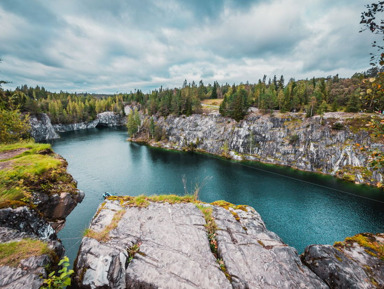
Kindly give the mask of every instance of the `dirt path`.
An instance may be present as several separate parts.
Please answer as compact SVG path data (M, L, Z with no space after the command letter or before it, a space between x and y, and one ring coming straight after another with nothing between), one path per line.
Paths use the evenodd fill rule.
M0 152L0 170L3 170L11 166L12 166L12 161L1 161L3 160L10 159L16 156L21 154L30 149L24 148L19 148L19 149L4 151L5 152Z

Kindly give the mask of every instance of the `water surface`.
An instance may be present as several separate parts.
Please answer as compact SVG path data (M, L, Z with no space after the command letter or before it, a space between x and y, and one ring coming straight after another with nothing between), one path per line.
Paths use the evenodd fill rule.
M62 239L71 260L75 259L83 232L88 226L98 206L103 200L101 196L107 190L115 195L166 194L170 193L183 195L185 190L182 180L184 175L187 180L187 191L192 192L196 183L202 183L208 177L205 186L201 188L200 197L201 201L210 202L221 199L237 204L246 204L254 207L261 215L269 230L274 231L288 244L294 247L301 253L308 244L330 244L361 232L371 232L375 233L384 231L384 193L365 186L358 186L342 182L333 178L295 171L277 167L234 162L199 154L167 151L127 142L127 134L125 130L117 129L94 129L62 134L62 138L53 142L53 149L67 159L69 171L78 182L78 187L85 192L85 199L69 216L65 227L58 235Z

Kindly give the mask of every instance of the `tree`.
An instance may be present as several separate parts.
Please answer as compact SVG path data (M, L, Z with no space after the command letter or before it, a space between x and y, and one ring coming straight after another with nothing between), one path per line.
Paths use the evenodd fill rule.
M20 141L21 139L25 139L29 138L30 127L28 115L24 116L17 110L10 110L0 109L0 143L12 143Z
M212 90L211 99L217 99L217 92L218 84L215 80L214 83Z
M366 5L367 10L361 13L361 19L360 23L364 27L359 31L361 32L366 30L370 30L373 34L384 35L384 20L377 16L384 12L384 1L377 1L379 2ZM381 66L384 64L384 53L380 53L378 60L377 56L371 53L371 65L375 66L378 61ZM384 50L383 44L378 44L375 40L372 44L372 47L376 47L378 52Z
M133 109L133 110L128 116L127 125L128 133L131 137L135 135L138 131L141 123L140 118L140 116L137 110Z

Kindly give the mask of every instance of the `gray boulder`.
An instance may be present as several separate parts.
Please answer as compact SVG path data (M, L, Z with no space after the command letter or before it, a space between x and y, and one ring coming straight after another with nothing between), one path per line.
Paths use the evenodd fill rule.
M335 246L327 245L311 245L306 248L302 256L303 262L332 288L350 288L354 289L361 288L384 288L384 264L382 248L384 247L384 234L362 234L346 239L345 243L338 242Z

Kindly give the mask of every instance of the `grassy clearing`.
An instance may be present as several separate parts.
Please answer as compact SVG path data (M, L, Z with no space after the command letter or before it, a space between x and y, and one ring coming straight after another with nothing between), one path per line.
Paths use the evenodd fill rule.
M52 254L53 252L49 249L47 244L42 241L38 240L28 239L24 239L19 241L4 243L0 243L0 267L5 265L15 267L19 264L21 260L34 256L39 256L45 254Z
M1 144L0 147L0 153L7 152L5 151L9 151L25 148L29 150L21 155L31 154L35 154L46 150L51 150L51 148L50 144L42 144L31 142L19 142L21 143L7 144Z
M220 105L223 101L223 99L204 99L206 100L202 100L201 103L206 105L215 106L219 107Z
M0 145L0 152L5 158L0 161L0 208L12 206L28 205L33 206L30 202L32 191L43 192L49 194L57 193L65 190L69 192L77 192L75 183L70 175L66 171L66 162L53 153L49 144L37 144L29 142L27 143L19 143L8 145Z

